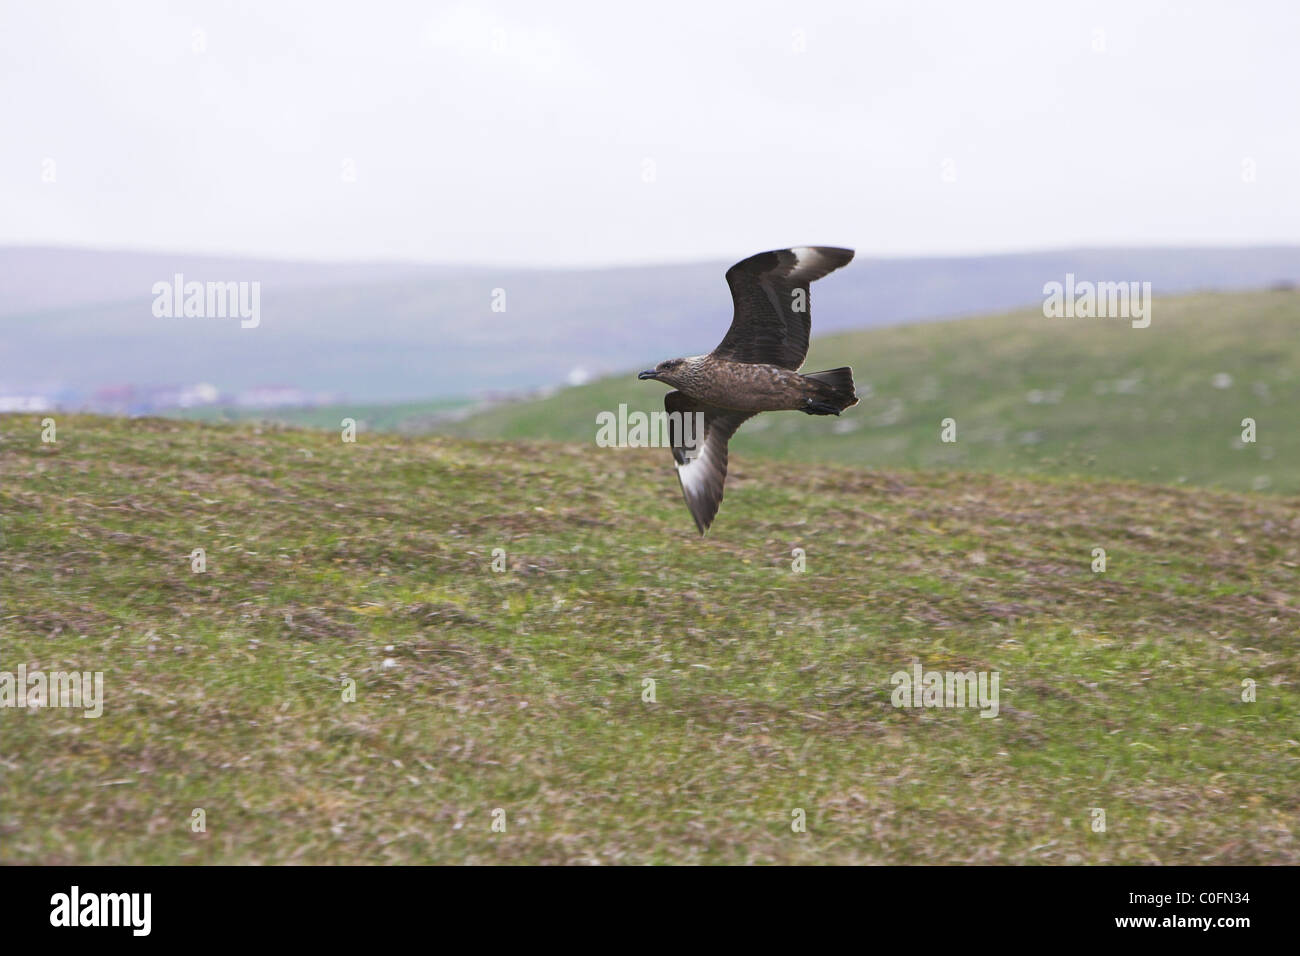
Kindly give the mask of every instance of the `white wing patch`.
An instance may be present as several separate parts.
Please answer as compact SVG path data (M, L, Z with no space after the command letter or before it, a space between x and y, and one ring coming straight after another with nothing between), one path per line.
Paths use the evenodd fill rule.
M697 454L685 463L676 465L679 481L688 499L699 499L707 489L715 469L712 463L712 443L705 439L700 443Z
M828 271L825 267L830 261L828 256L816 247L795 247L790 250L794 255L795 261L792 268L787 271L790 276L800 276L805 273L811 273L810 279L819 278Z

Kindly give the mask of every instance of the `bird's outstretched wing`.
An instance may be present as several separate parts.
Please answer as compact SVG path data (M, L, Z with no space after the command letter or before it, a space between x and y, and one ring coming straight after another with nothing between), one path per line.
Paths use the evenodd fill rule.
M725 337L712 354L717 357L739 362L774 365L794 370L801 366L808 350L810 326L809 284L850 262L855 254L852 250L832 247L797 247L756 254L732 266L725 274L734 302L733 321Z
M716 514L723 496L727 465L729 439L741 424L756 413L719 408L697 402L679 391L670 391L665 396L665 407L670 414L669 423L673 457L685 500L701 535L705 534ZM701 421L702 434L697 426ZM694 418L698 412L703 418Z

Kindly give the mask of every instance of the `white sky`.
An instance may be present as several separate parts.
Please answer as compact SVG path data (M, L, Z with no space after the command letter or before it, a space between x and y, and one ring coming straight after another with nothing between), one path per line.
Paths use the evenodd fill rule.
M1083 245L1295 243L1300 232L1300 2L824 2L489 3L343 2L0 2L0 241L323 258L386 258L548 266L738 257L761 249L809 242L848 245L874 255L970 253Z

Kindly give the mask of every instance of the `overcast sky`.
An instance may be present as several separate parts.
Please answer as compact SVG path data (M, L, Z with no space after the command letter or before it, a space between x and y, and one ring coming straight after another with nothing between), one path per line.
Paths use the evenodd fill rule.
M330 258L396 258L500 264L571 265L739 257L761 249L803 243L842 244L875 255L974 253L1084 245L1295 243L1300 239L1300 4L1288 2L1196 3L753 2L562 3L274 2L0 2L0 242Z

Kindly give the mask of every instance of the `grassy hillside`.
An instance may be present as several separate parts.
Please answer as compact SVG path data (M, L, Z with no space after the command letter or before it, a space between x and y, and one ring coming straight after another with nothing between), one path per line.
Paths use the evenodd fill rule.
M40 444L37 418L0 416L0 668L103 670L107 700L99 720L67 710L1 711L0 863L708 862L1299 863L1300 761L1299 500L1162 486L807 466L736 456L728 497L710 538L697 538L662 452L362 435L347 445L334 433L60 416L57 444ZM896 709L889 677L916 659L928 669L999 672L999 716L986 720L970 709ZM206 548L207 571L192 574L189 553ZM1096 546L1110 555L1104 574L1089 569ZM806 550L807 572L791 571L791 549ZM492 549L504 548L508 570L492 572ZM791 832L794 810L807 813L807 833ZM356 681L356 702L342 701L342 680ZM1106 832L1093 832L1093 807L1105 810ZM1242 702L1245 679L1256 681L1258 700ZM496 808L505 811L506 832L491 831ZM194 810L206 813L206 831L191 831Z
M164 416L186 420L212 422L269 422L294 426L340 430L343 419L352 418L360 428L399 432L428 430L433 423L472 404L471 399L432 399L418 402L383 404L345 404L264 409L229 406L210 406L176 410Z
M1211 294L1156 300L1151 327L1137 330L1121 319L1046 319L1039 309L992 317L864 331L815 339L806 369L853 365L863 401L840 419L813 419L798 413L769 414L743 426L732 444L737 451L799 460L897 467L1099 476L1300 493L1300 293L1274 292ZM596 412L605 409L661 409L663 387L627 375L564 391L543 401L499 407L440 429L450 434L498 438L553 438L594 443ZM1241 444L1241 421L1248 416L1257 422L1257 443ZM957 422L957 442L942 444L939 430L945 417Z

